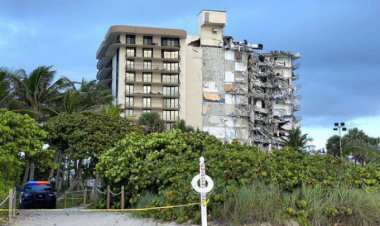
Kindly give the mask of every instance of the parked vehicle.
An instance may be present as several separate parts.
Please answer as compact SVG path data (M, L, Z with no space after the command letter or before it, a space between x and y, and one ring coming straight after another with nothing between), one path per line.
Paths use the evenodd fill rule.
M28 181L24 187L20 192L20 207L21 209L32 208L50 208L52 209L56 208L56 194L55 194L47 181Z

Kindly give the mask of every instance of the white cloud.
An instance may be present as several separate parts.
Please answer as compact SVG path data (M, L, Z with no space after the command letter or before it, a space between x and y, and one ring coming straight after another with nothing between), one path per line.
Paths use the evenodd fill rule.
M356 127L363 131L368 135L374 137L380 137L380 115L378 116L365 117L357 118L353 119L346 122L346 126L348 129ZM321 127L317 126L311 127L306 126L302 127L303 133L307 133L313 140L312 144L316 146L317 149L324 148L327 140L330 137L337 134L337 132L333 130L333 121L330 127Z

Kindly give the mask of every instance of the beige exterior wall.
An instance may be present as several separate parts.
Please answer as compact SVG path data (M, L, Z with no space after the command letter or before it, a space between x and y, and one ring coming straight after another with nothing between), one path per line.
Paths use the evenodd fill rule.
M181 107L182 116L185 120L187 124L192 126L196 128L202 129L202 103L203 99L202 86L202 48L189 45L189 43L199 38L199 36L189 36L186 40L186 47L181 50L183 58L185 63L184 68L185 73L181 73L181 88L182 90L180 103Z
M223 30L226 24L226 12L220 11L210 11L204 10L199 13L198 18L198 34L200 35L201 39L201 45L206 46L211 46L222 47L223 45L223 38L224 32Z

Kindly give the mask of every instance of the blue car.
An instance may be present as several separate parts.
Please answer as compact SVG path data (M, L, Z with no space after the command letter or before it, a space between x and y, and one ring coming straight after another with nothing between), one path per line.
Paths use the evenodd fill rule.
M52 209L56 208L56 195L53 191L51 187L49 185L47 181L28 181L24 187L20 192L20 208L22 209L33 208L47 208Z

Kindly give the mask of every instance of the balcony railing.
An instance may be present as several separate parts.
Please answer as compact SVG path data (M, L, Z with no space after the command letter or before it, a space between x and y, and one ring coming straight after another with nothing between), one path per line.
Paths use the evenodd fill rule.
M152 66L151 67L147 67L146 64L144 68L144 64L134 63L136 64L128 64L127 62L126 69L127 70L141 70L154 71L171 72L175 72L179 73L181 71L179 67L171 68L167 68L163 66L165 65L159 64L152 64Z

